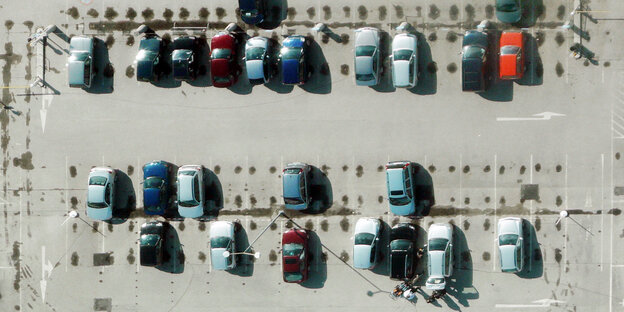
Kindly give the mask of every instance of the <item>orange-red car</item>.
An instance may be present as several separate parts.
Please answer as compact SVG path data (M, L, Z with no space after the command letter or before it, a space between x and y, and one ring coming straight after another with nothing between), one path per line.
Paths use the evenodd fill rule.
M521 32L503 32L500 38L499 69L499 79L506 80L521 79L523 75L525 67L524 62L525 62L524 51L524 34Z

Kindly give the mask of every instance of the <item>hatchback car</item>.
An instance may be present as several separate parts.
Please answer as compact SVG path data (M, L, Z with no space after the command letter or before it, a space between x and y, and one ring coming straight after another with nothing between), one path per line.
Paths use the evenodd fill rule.
M246 24L254 25L260 23L264 21L265 0L239 0L239 6L241 18Z
M309 235L306 230L300 229L291 229L283 233L282 240L282 260L283 280L288 283L301 283L307 280L308 276L310 255L308 245L309 239Z
M388 198L391 212L400 216L407 216L414 215L416 206L413 191L412 178L413 168L411 162L407 161L395 161L393 162L389 162L386 166L386 171Z
M161 64L161 60L164 48L164 45L162 39L156 35L147 35L142 38L139 44L139 51L134 62L136 69L136 76L138 81L142 81L149 82L158 81L162 74Z
M401 88L410 88L416 86L418 79L417 39L415 35L407 33L402 33L395 36L392 42L392 54L390 57L392 61L392 79L394 87Z
M433 224L429 227L428 234L427 252L428 262L428 278L426 281L426 289L441 290L446 288L446 277L451 277L453 270L453 229L451 225L447 223L441 224Z
M377 85L379 81L380 66L379 31L377 28L367 27L356 29L355 34L354 68L356 85L371 86Z
M379 219L371 218L360 218L357 222L355 228L354 242L353 261L355 268L366 269L373 269L378 260L380 252L379 241L381 229L381 224Z
M204 212L205 198L203 167L200 165L185 165L178 169L176 185L177 187L177 196L178 212L182 217L189 218L197 218L202 216Z
M115 171L109 167L96 167L91 169L89 173L86 208L87 214L91 219L105 221L111 219L113 214L115 194L115 183L117 179Z
M463 38L462 59L462 90L480 92L486 90L487 70L488 38L486 33L474 30L468 30Z
M500 263L502 272L519 272L523 270L524 256L523 232L522 219L513 217L499 219L497 230L498 238L497 238L500 256Z
M201 42L199 38L192 36L181 36L174 39L172 43L173 47L172 57L173 75L175 80L182 80L187 81L196 79L198 73L201 53Z
M282 47L279 54L279 59L281 63L282 75L282 84L304 84L311 74L308 67L306 60L307 51L310 44L309 40L305 37L300 35L293 35L285 39L282 44Z
M95 76L95 70L93 57L94 53L95 40L91 37L81 36L75 36L70 39L69 56L67 65L68 77L68 82L70 87L85 88L90 88Z
M311 167L304 163L299 163L297 162L288 164L283 171L283 196L285 204L285 208L296 210L303 210L308 208L308 206L311 202L311 198L309 190L309 186L311 178Z
M520 21L522 17L522 11L521 0L496 0L495 9L496 7L496 15L498 19L502 22L507 23L515 23Z
M171 172L172 166L168 163L164 161L153 161L143 166L143 192L144 212L148 215L162 215L168 207L171 196L170 188L171 180Z
M409 279L413 276L414 270L414 254L415 250L414 245L417 234L414 226L408 223L400 223L392 227L390 235L390 279L402 280Z
M166 236L164 223L156 221L152 221L141 225L140 231L140 264L144 266L153 266L162 265L165 251L164 241Z
M235 245L235 230L236 226L233 222L225 221L215 221L210 228L210 244L211 262L213 270L228 270L236 268L236 257L234 253L236 249Z
M500 38L499 69L499 78L505 80L521 79L525 70L524 57L524 37L522 32L503 32Z
M270 64L270 48L269 39L262 37L254 37L246 41L245 50L245 57L244 57L247 76L251 84L265 84L270 78L271 69Z
M229 87L236 83L240 70L237 63L236 47L237 41L234 35L228 32L218 32L211 40L211 45L212 49L210 55L211 64L212 82L215 87Z

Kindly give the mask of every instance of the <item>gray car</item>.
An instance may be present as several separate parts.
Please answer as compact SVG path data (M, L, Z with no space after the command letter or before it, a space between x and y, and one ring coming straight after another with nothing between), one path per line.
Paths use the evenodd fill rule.
M75 36L70 39L69 57L67 65L68 73L68 82L70 87L83 88L90 88L95 75L95 71L93 58L94 52L94 38L83 36Z
M502 22L507 23L515 23L519 22L522 17L522 8L521 4L522 0L496 0L496 15L498 19Z
M379 81L380 66L379 31L377 28L367 27L356 29L355 34L354 64L356 85L371 86L377 85Z
M519 272L523 270L524 256L523 232L522 219L513 217L507 217L499 220L497 228L497 238L500 256L500 263L502 272Z

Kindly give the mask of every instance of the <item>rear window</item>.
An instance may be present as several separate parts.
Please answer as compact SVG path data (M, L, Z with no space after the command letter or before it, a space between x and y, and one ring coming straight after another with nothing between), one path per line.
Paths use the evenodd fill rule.
M97 177L91 177L89 180L89 185L95 185L104 186L107 180L105 177L95 176Z
M515 46L503 46L501 49L501 54L504 55L513 55L518 53L520 49L519 47Z
M373 241L375 237L373 234L369 233L361 233L357 235L356 235L354 240L354 244L357 245L372 245Z

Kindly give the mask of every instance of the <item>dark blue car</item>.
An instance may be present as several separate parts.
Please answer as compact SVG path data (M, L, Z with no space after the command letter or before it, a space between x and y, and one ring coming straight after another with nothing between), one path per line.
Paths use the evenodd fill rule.
M149 215L162 215L167 208L170 200L170 182L171 164L164 161L154 161L143 165L143 190L144 212Z
M260 23L264 21L264 0L239 0L239 6L241 18L246 24L254 25Z
M283 41L279 56L281 62L282 74L282 84L304 84L310 75L307 64L305 59L310 42L303 36L299 35L293 35L295 36L290 36Z

